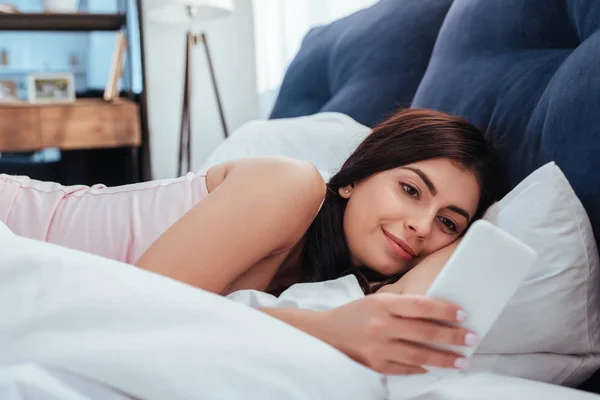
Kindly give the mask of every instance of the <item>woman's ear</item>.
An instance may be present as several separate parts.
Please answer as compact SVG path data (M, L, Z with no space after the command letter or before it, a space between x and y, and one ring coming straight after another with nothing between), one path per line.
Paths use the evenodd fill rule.
M348 199L349 199L352 193L353 185L346 185L348 186L340 187L338 190L339 195L343 198Z

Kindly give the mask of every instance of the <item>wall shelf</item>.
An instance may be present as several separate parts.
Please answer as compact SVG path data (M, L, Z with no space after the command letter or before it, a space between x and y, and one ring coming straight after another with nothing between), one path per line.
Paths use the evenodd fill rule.
M0 31L57 32L68 32L123 31L129 39L139 41L142 79L142 92L135 97L130 82L128 97L108 103L101 99L102 93L91 90L82 94L75 103L59 104L32 104L24 102L12 104L0 103L0 152L14 153L29 152L50 148L62 149L58 169L45 170L17 167L0 166L0 172L9 171L13 174L34 173L42 176L44 180L50 180L68 185L79 184L91 185L100 182L113 186L151 180L149 120L147 113L144 40L142 0L125 1L119 0L114 13L90 13L86 12L68 13L26 13L0 14ZM1 67L0 79L7 77L20 68ZM131 52L128 52L129 78L133 76ZM139 37L133 35L132 21L139 31Z
M83 13L17 13L15 14L0 14L0 31L106 31L116 31L121 29L126 23L126 14L105 14Z

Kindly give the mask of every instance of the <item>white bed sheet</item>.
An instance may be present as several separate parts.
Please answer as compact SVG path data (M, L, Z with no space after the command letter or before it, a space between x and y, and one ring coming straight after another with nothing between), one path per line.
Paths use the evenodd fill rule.
M538 383L532 381L483 373L475 373L450 376L441 378L430 375L390 378L388 384L390 391L388 400L534 400L538 399L551 400L597 400L600 396L552 385ZM51 368L47 368L34 364L25 364L0 369L0 399L8 400L134 400L132 398L101 384L71 373ZM189 399L205 399L213 397L197 394ZM373 400L379 397L373 396Z
M485 373L468 373L450 375L443 377L438 377L430 374L417 376L403 377L391 377L388 381L388 387L390 392L389 400L536 400L540 399L547 400L598 400L600 396L593 394L569 388L517 378Z

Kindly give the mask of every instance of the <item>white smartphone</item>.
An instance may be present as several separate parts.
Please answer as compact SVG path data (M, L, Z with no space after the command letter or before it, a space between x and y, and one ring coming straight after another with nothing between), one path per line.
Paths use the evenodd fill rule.
M533 249L498 227L484 220L479 220L473 223L456 249L424 295L451 302L461 307L468 315L468 319L460 325L473 331L483 339L518 288L535 262L537 254ZM475 352L477 346L472 347L449 345L440 345L435 347L456 352L468 358ZM423 366L431 372L445 374L455 370Z

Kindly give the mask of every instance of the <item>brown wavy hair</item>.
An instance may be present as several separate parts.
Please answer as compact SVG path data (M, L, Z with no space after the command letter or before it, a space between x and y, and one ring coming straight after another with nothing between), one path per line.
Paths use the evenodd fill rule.
M493 146L476 126L461 118L437 111L425 109L405 109L398 112L377 126L373 130L348 158L339 171L329 181L323 206L308 230L301 256L302 282L324 281L337 278L352 273L356 275L365 293L373 293L386 284L394 283L401 276L384 276L368 268L368 266L352 267L350 252L343 232L343 221L347 200L339 195L338 189L367 178L377 173L428 159L439 158L448 158L475 175L480 188L480 199L474 219L480 218L493 201L492 185L497 173L497 165L496 154Z

